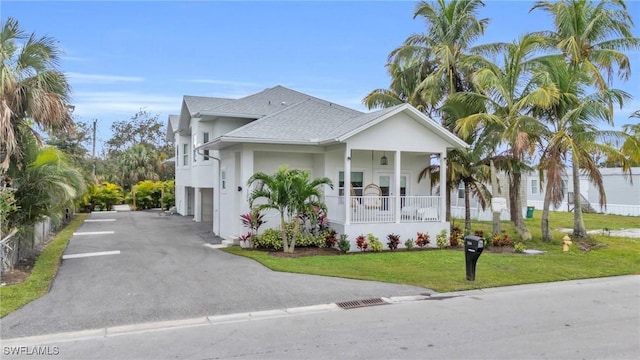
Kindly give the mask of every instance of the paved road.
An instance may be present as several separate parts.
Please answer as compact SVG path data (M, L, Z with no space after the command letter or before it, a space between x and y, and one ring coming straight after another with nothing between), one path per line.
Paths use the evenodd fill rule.
M348 310L335 310L305 314L266 313L256 319L248 320L237 317L233 323L217 316L196 324L176 323L170 328L141 331L137 329L108 329L100 334L83 333L84 340L74 336L16 340L3 343L3 352L18 351L17 345L57 354L56 359L342 359L601 359L631 360L640 357L640 276L621 277L519 286L443 294L440 300L429 300ZM23 349L22 358L29 358Z
M122 212L118 213L92 214L89 219L115 219L115 221L86 222L78 229L77 233L114 231L114 234L74 235L64 254L110 251L120 251L120 255L64 259L49 294L0 320L2 339L106 327L129 324L262 310L267 310L385 296L412 295L433 291L417 287L324 277L273 272L252 260L232 255L203 246L202 227L187 218L178 216L161 216L159 212Z

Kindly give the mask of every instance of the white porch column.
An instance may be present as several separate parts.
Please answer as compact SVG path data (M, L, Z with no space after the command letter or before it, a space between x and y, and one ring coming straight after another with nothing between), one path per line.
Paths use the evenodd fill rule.
M345 219L345 225L349 225L351 220L351 158L351 148L347 145L345 149L344 160L344 193Z
M199 187L195 187L194 190L194 219L192 219L196 222L201 222L202 220L202 199L201 188Z
M229 189L229 191L238 192L236 187L238 186L242 187L242 192L240 192L241 199L240 200L240 210L239 214L247 213L250 211L248 201L245 200L249 197L250 189L246 186L249 179L254 173L254 149L248 149L244 147L241 153L241 163L240 165L241 169L240 176L237 182L233 188ZM237 168L236 171L240 171Z
M394 187L395 201L394 206L395 218L395 222L399 223L401 219L401 158L401 151L394 151Z
M440 212L440 222L446 222L446 196L449 196L451 194L447 194L446 177L447 168L446 163L446 152L439 154L440 168L440 203L441 207Z

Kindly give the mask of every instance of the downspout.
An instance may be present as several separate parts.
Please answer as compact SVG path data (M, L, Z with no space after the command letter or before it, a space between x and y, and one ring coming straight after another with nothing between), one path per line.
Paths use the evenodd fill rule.
M221 159L211 155L207 155L206 154L199 152L203 150L195 150L198 155L206 156L217 161L218 179L218 193L216 194L214 193L215 204L214 205L214 210L217 210L216 219L214 223L214 230L217 226L218 232L213 231L214 235L220 236L220 197L221 193L220 189L221 179Z

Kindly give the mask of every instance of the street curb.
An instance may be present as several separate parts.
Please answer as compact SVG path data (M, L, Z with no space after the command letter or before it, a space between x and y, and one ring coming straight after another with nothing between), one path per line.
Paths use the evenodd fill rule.
M3 339L2 342L6 346L47 344L73 341L102 339L111 337L150 332L170 330L203 326L212 326L233 323L286 317L342 310L335 303L282 309L209 316L186 319L152 322L118 326L105 328L35 336L18 338Z

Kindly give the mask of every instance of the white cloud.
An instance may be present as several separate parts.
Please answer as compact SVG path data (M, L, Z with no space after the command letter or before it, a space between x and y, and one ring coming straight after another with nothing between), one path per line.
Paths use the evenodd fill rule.
M111 84L119 82L143 82L144 78L140 77L128 76L108 75L98 74L86 74L71 72L67 72L66 74L68 78L71 83L78 83L101 84Z
M178 113L180 110L182 96L172 96L164 94L155 94L131 92L74 92L72 102L75 107L74 114L82 117L93 118L106 118L113 119L114 117L131 116L143 108L153 114L159 114L163 116L169 113Z

